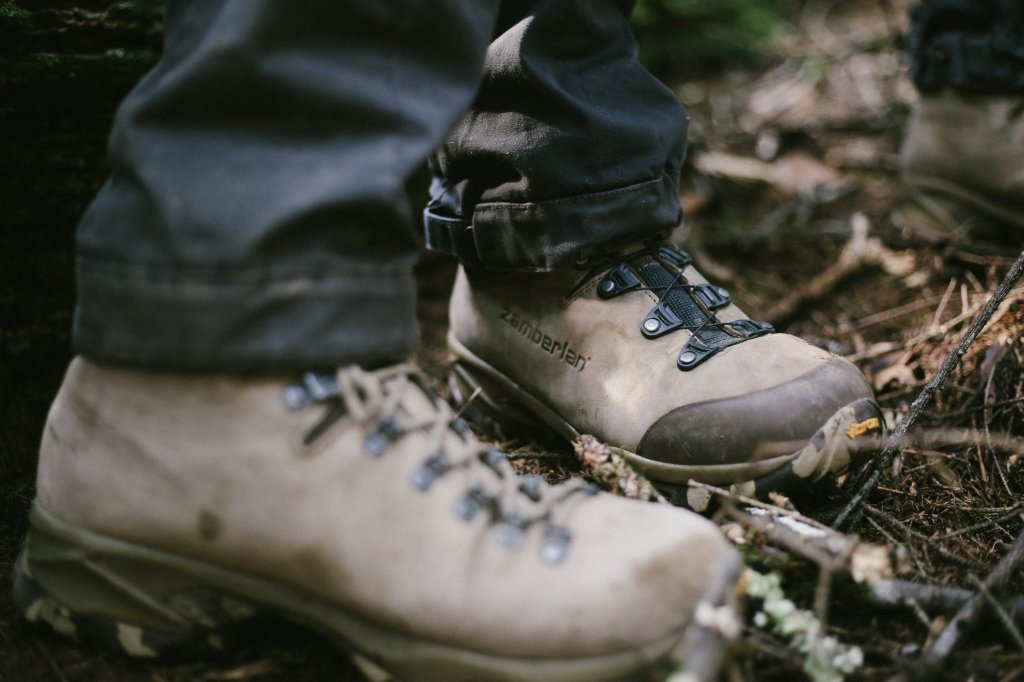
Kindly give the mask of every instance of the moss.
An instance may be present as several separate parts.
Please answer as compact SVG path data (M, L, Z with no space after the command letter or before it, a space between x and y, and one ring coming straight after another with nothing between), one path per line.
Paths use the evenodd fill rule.
M9 44L13 38L19 34L31 29L32 25L31 13L17 5L13 0L0 0L0 44Z
M28 26L31 22L31 13L20 7L12 0L0 0L0 25L11 24L9 25Z

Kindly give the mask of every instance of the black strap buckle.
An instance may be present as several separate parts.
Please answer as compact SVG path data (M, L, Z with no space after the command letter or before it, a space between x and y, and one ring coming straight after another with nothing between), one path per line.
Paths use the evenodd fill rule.
M598 296L603 299L610 299L632 290L639 288L642 285L640 281L625 264L620 264L607 272L599 283L597 289Z
M677 358L677 366L680 370L687 371L691 370L702 363L720 350L722 346L712 346L702 341L695 336L692 336L683 347Z
M680 269L684 268L692 262L691 256L686 252L667 246L663 246L658 249L658 255L663 259Z
M683 323L679 316L668 306L666 301L662 300L650 311L641 324L641 330L644 337L649 338L656 338L673 331L683 326Z
M691 287L694 294L705 307L710 310L715 310L727 306L731 303L731 297L729 292L725 288L709 284L699 284Z
M743 339L749 339L774 333L775 329L770 323L755 320L745 319L728 322L728 326L735 332L742 336Z
M476 246L471 223L461 218L445 215L435 211L429 205L424 211L424 222L425 244L428 249L457 257L465 265L479 265L480 261Z

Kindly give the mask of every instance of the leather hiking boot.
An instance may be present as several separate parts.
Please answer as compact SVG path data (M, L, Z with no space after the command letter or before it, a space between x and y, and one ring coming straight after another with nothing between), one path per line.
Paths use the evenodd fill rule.
M702 622L729 620L741 562L713 524L687 511L608 496L577 480L559 486L517 476L500 454L481 445L441 401L425 390L418 370L406 364L368 372L352 366L330 374L306 374L302 380L171 375L110 368L75 359L51 411L43 440L30 532L16 566L14 601L28 618L83 641L113 645L139 657L223 644L233 629L256 616L270 614L302 622L330 635L367 667L408 680L616 680L695 642L694 661L712 664L716 651Z
M908 122L901 153L901 163L906 195L893 213L893 219L897 226L930 243L951 243L976 250L1018 252L1024 240L1024 97L1016 96L967 95L951 90L924 94Z
M568 439L587 433L623 451L625 457L674 501L704 511L707 496L686 488L689 479L714 484L731 484L737 492L764 498L771 490L796 495L812 480L837 473L848 466L858 437L879 432L883 423L867 382L854 365L792 336L774 333L769 324L746 319L723 288L709 284L694 268L687 254L668 246L644 248L584 269L535 274L458 273L451 301L449 344L457 360L453 374L455 387L462 398L478 393L469 407L497 422L511 422L522 429L543 422Z

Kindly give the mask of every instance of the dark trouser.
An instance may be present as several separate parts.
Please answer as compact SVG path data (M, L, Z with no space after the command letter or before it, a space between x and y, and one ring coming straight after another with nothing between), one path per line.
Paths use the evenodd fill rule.
M623 1L589 0L382 2L285 2L281 0L170 0L164 58L122 103L109 145L113 173L79 224L76 350L94 360L156 369L230 371L300 369L358 363L370 366L399 360L411 353L416 340L413 265L419 245L403 184L433 150L435 177L427 223L430 243L481 267L529 271L562 267L607 248L669 229L680 219L676 182L684 151L687 118L673 95L637 64Z
M1024 91L1024 3L1019 0L927 0L913 9L908 44L912 77L918 88L924 91L933 91L948 88L964 91L1007 94Z

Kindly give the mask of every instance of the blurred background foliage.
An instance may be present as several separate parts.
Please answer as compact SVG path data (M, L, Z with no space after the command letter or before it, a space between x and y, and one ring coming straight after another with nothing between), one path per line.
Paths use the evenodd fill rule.
M749 64L755 61L781 20L798 8L799 0L638 0L632 16L632 23L640 48L641 60L656 74L665 79L698 77L733 66ZM103 13L106 21L132 22L137 29L144 23L143 32L151 34L162 29L163 0L81 0L77 1L37 0L0 0L0 42L10 47L24 43L26 37L42 27L34 26L33 15L42 10L60 10L80 13L84 21L91 13Z
M699 77L734 66L754 63L763 53L766 43L783 19L799 9L800 0L639 0L631 17L640 50L640 58L647 67L664 79L687 79Z

